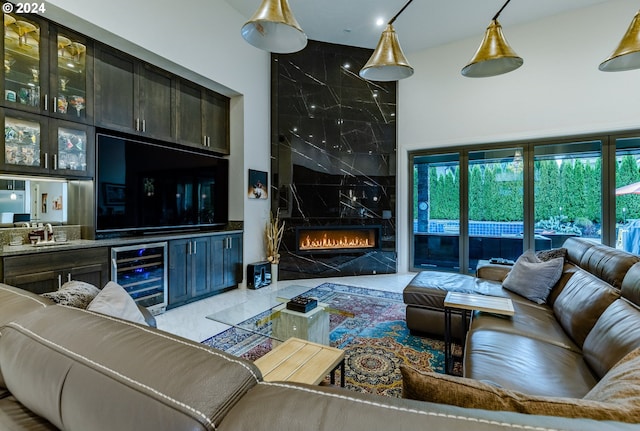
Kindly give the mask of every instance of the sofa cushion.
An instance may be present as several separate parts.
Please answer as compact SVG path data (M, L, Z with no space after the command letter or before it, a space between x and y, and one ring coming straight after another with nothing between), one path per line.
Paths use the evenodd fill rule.
M640 308L624 299L620 298L612 303L602 314L585 340L583 348L585 360L596 373L600 377L604 376L617 362L634 349L640 347Z
M110 280L94 299L90 303L87 307L87 310L119 318L141 324L147 325L146 320L133 299L120 285Z
M568 281L556 299L553 305L554 314L564 329L577 345L582 347L585 339L604 310L619 297L619 292L603 281L583 270L578 270Z
M600 420L613 420L637 423L640 419L640 409L633 401L625 404L618 404L615 395L600 397L604 400L534 396L520 392L504 389L490 383L430 372L419 371L402 364L400 368L403 378L403 397L417 400L440 403L469 408L504 411L511 411L531 414L570 417L579 417ZM638 400L637 392L635 397L628 397ZM640 364L636 364L636 368L640 368ZM639 391L636 384L635 390Z
M534 252L530 250L520 256L515 263L512 269L502 283L503 287L528 299L539 304L545 303L552 287L557 283L562 273L564 262L564 258L555 258L544 262L537 258Z
M232 405L260 380L260 372L252 363L162 331L74 308L56 305L25 316L3 327L0 339L0 367L3 371L7 387L19 402L61 429L96 430L134 429L140 431L166 429L210 430L216 428Z
M101 292L97 287L82 281L73 280L65 283L56 291L44 293L41 296L45 297L58 304L84 309L88 306L91 301Z
M627 272L632 266L640 261L640 257L633 254L604 245L600 244L595 245L586 250L580 261L580 267L581 267L614 287L619 289Z
M484 329L469 332L464 352L464 362L463 369L464 377L480 380L492 381L507 389L540 396L581 398L596 384L597 380L581 353L544 341L519 334L509 333L497 330Z

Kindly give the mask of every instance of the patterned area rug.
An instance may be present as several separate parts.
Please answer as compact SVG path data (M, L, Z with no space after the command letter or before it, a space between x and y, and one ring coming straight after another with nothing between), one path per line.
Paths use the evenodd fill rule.
M407 364L421 370L443 372L444 366L444 341L410 335L405 322L405 307L400 293L385 292L363 288L330 283L326 283L305 292L305 295L317 298L321 302L327 303L332 311L330 315L330 341L332 346L345 350L346 378L346 387L352 390L396 397L401 397L402 379L399 368L400 364ZM232 328L202 342L208 345L254 361L271 349L271 341L263 336ZM263 320L269 325L269 320L263 313L251 318L251 320ZM454 351L459 350L459 346L454 346ZM459 368L461 364L454 364Z

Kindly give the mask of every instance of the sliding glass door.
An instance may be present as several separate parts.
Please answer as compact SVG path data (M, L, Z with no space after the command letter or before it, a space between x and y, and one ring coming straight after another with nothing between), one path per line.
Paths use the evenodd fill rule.
M459 153L447 154L418 157L413 160L413 264L414 268L458 271L460 267L460 165Z
M616 186L615 193L616 247L635 254L640 254L640 137L616 139Z

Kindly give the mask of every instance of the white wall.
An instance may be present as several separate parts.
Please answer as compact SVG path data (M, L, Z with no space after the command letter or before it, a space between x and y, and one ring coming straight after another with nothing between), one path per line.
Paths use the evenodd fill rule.
M113 0L109 1L87 0L47 0L46 17L152 63L202 84L231 97L231 149L230 220L244 220L244 263L248 263L264 259L263 228L268 217L269 201L246 204L247 168L266 171L270 170L270 55L243 42L239 30L246 19L222 0L183 0L179 2L164 0Z
M602 4L517 27L510 27L507 20L501 19L504 33L511 46L525 60L522 67L508 74L487 78L465 78L459 72L479 47L482 35L422 52L408 54L409 60L415 70L414 76L399 83L398 110L398 223L399 271L409 269L409 212L408 151L419 149L582 134L640 129L640 104L638 98L640 87L640 71L601 73L597 67L616 47L638 9L637 1L621 0Z

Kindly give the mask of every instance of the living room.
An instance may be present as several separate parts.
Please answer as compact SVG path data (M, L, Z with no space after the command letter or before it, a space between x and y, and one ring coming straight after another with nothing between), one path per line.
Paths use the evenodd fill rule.
M395 200L393 206L395 267L394 274L279 281L282 289L297 285L311 289L326 282L400 293L415 275L412 261L411 178L410 152L468 146L479 146L596 134L633 133L638 130L638 108L629 96L638 84L634 79L636 71L612 74L599 72L596 67L615 45L636 9L629 0L609 0L541 19L508 26L509 41L525 59L525 65L517 71L503 76L479 80L463 78L458 72L477 47L483 28L464 38L418 51L406 51L415 70L414 76L397 84L397 146L395 150ZM250 200L246 198L248 170L272 172L272 140L271 55L247 45L239 35L239 29L247 18L226 1L216 0L207 4L189 0L178 8L149 2L126 3L118 0L107 5L80 3L69 0L54 0L46 4L50 9L46 17L230 97L230 144L229 220L243 221L243 271L245 279L241 288L175 309L156 317L160 327L198 341L225 328L204 316L251 299L266 296L272 289L246 290L246 264L265 260L264 227L269 219L272 207L269 200ZM495 12L490 4L488 16ZM568 429L575 425L561 423ZM447 415L446 409L437 414Z

